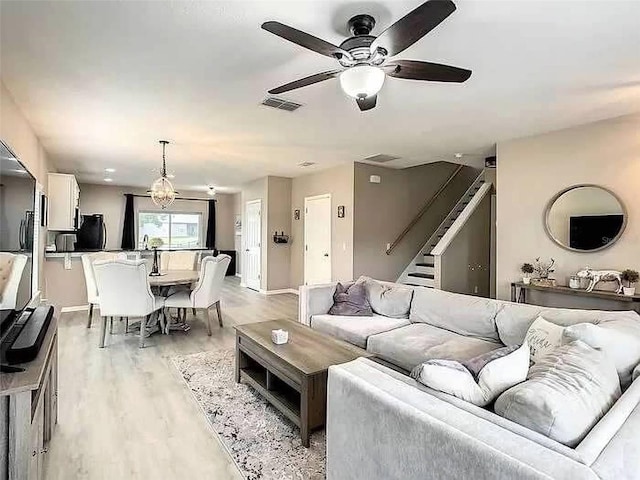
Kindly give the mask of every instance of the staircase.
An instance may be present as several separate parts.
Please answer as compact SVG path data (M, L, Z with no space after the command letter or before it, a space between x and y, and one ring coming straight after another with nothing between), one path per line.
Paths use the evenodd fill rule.
M474 181L428 240L420 251L399 277L398 282L414 286L420 286L428 288L440 288L439 272L440 268L440 256L491 188L491 183L486 183L484 179L484 171Z

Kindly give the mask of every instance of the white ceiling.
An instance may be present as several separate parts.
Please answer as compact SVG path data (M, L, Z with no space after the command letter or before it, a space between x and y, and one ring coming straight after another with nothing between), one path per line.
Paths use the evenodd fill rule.
M281 96L305 105L293 114L259 105L269 88L336 66L334 60L302 49L260 29L261 22L275 19L339 44L346 33L345 22L355 13L372 13L378 20L374 35L418 5L421 0L373 2L325 1L129 1L125 2L1 1L1 77L61 171L77 173L81 181L102 182L104 168L115 168L114 184L147 186L156 175L160 162L159 138L169 139L168 162L178 188L199 189L210 183L234 191L241 183L266 175L295 176L380 153L403 157L391 164L400 167L453 158L454 152L466 152L463 162L478 163L499 141L640 111L640 1L459 0L457 11L435 30L397 57L433 61L473 69L473 77L462 85L387 79L375 110L363 113L341 92L337 80L321 83ZM318 164L304 169L296 165L305 160Z

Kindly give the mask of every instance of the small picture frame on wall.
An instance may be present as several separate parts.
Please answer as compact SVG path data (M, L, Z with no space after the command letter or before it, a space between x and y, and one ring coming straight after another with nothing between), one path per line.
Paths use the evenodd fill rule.
M345 216L345 207L344 205L340 205L337 210L338 216L338 218L344 218Z
M295 209L294 212L294 220L300 220L300 211L299 209Z
M239 214L235 215L235 220L234 224L235 228L235 234L237 235L241 235L242 233L242 221L241 216L242 215Z

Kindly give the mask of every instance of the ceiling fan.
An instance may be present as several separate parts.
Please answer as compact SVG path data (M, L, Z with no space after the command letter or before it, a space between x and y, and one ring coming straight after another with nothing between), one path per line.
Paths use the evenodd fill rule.
M327 80L338 77L342 88L347 94L355 99L361 111L370 110L376 106L377 96L383 85L386 76L405 79L429 81L462 83L470 77L472 72L466 69L440 64L411 60L389 60L416 42L436 27L457 9L451 0L428 0L389 27L377 37L369 35L375 25L375 20L372 16L364 14L355 16L349 20L348 25L353 35L337 46L309 34L275 21L269 21L262 24L262 28L289 41L326 56L335 58L340 64L340 68L323 72L294 81L270 90L269 94L279 94Z

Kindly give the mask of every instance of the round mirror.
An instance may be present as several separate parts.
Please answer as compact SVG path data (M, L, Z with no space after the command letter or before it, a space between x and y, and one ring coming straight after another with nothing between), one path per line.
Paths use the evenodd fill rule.
M627 220L627 213L620 199L612 192L606 188L595 185L575 185L560 192L552 198L547 207L545 215L545 224L546 230L551 239L562 247L573 251L590 252L601 250L614 244L624 231Z

